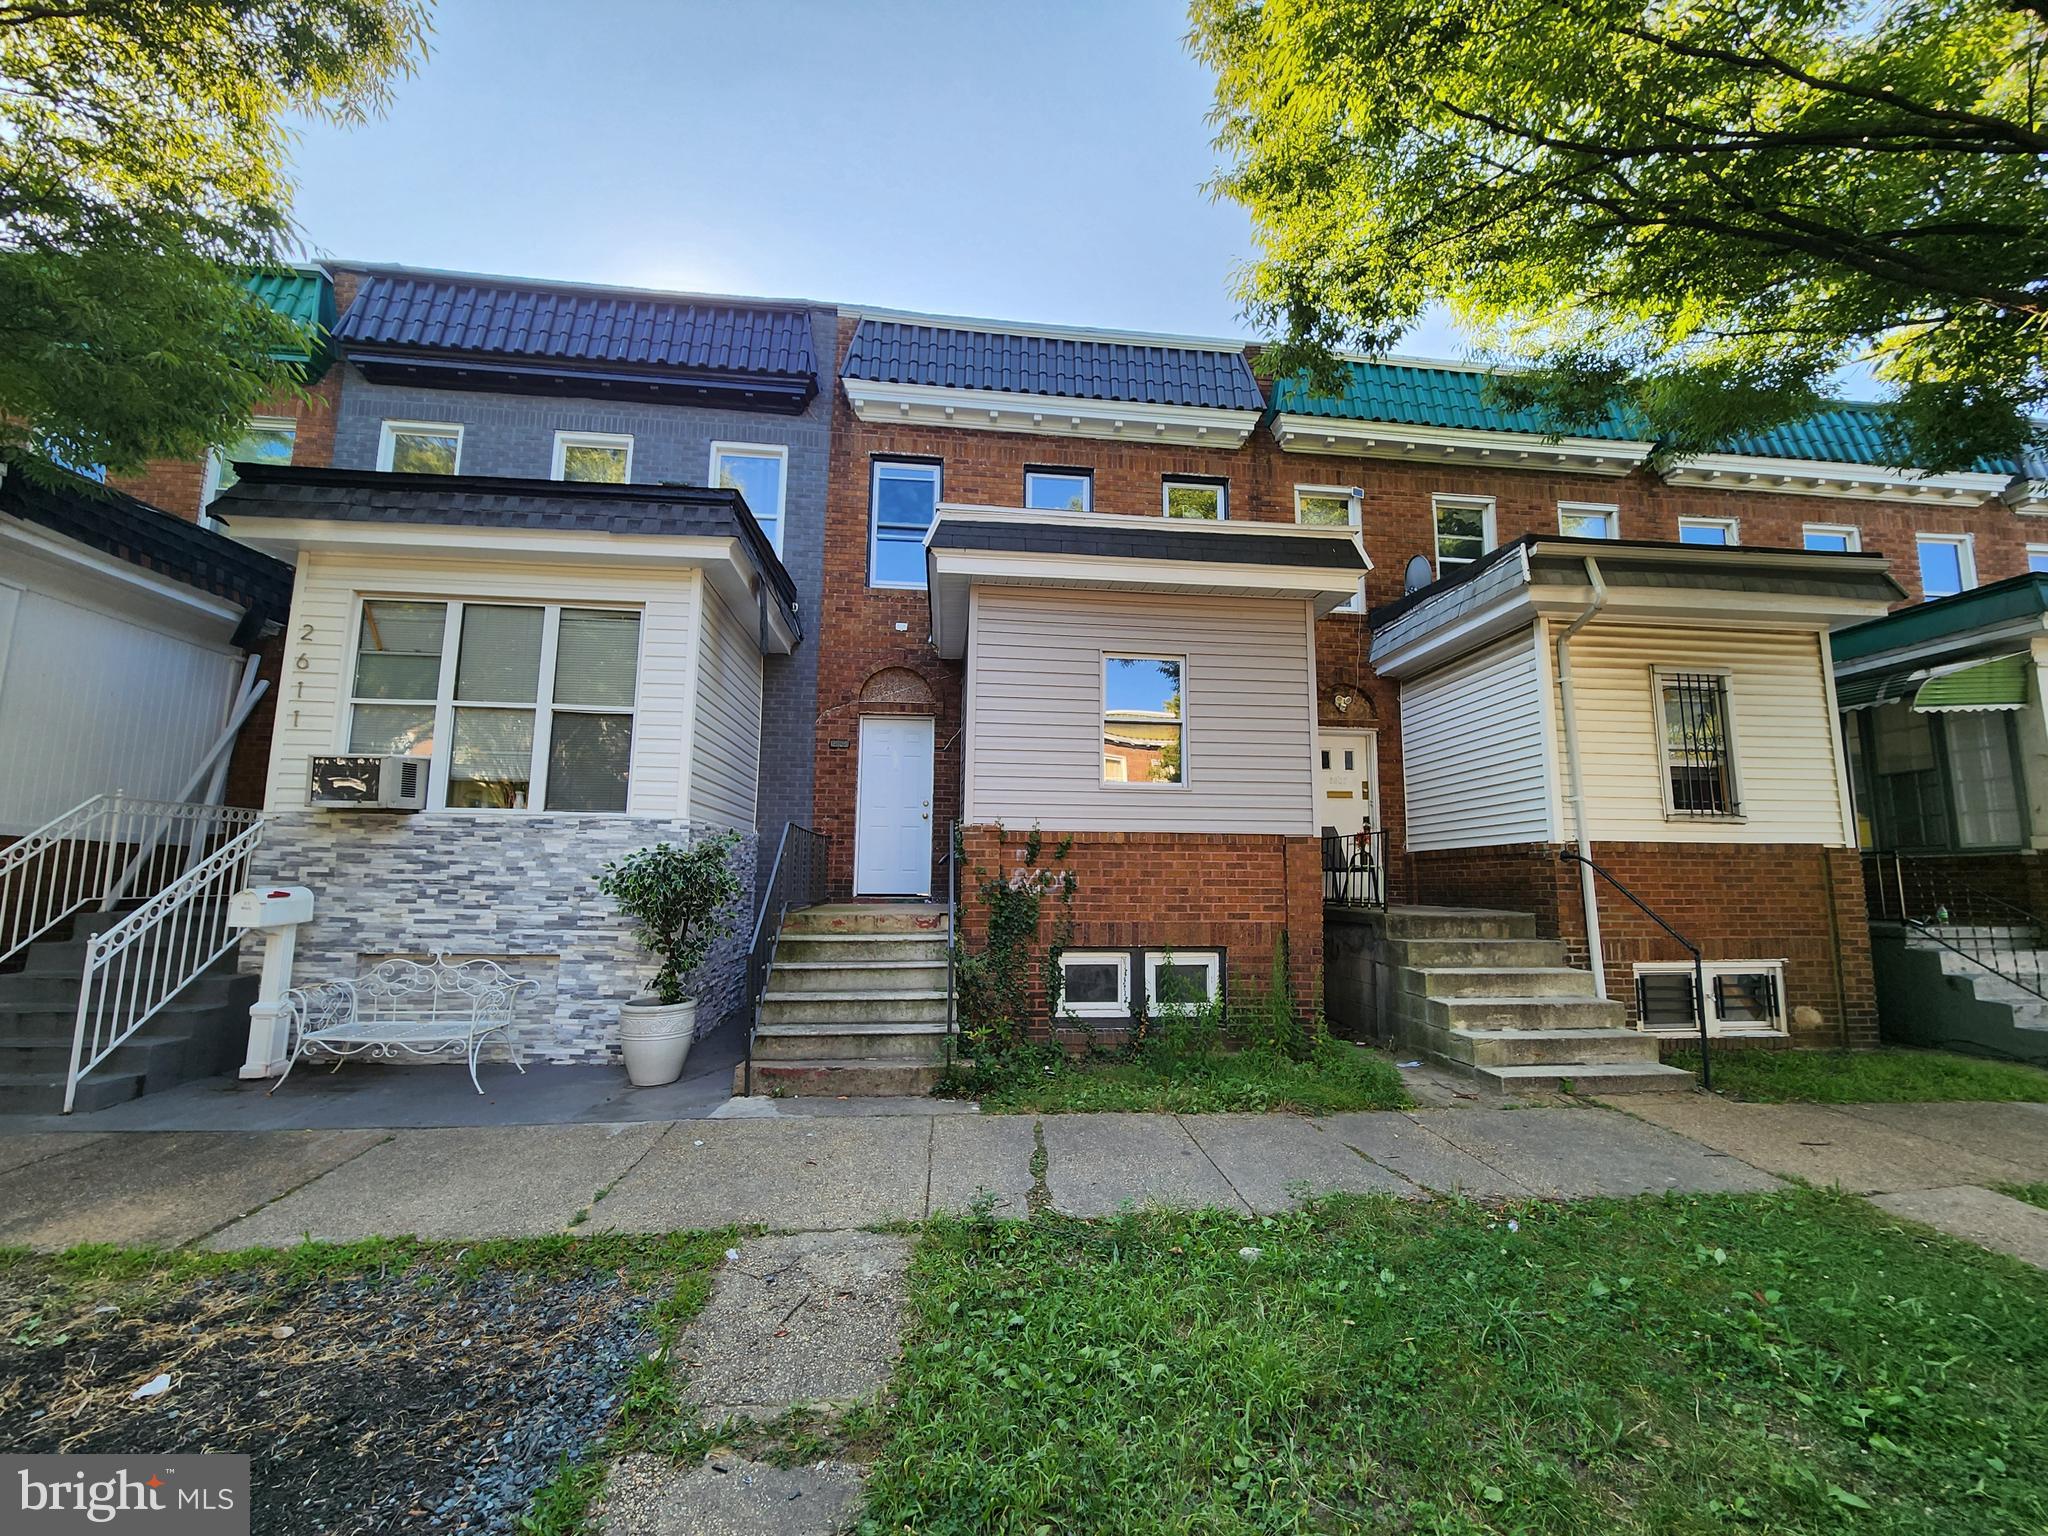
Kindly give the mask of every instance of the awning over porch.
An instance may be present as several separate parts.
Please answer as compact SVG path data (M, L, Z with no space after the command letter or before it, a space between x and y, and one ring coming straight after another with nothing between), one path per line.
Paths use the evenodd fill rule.
M1914 709L1924 712L2018 710L2026 705L2029 658L2022 653L1942 666L1908 666L1868 673L1838 682L1836 703L1847 712L1910 700Z

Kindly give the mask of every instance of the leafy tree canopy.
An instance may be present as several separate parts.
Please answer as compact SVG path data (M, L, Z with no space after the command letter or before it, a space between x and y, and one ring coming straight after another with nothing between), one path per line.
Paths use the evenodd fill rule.
M78 464L131 470L152 457L193 457L238 433L256 402L292 391L298 381L277 354L306 350L309 338L247 294L241 283L249 270L286 264L294 247L287 168L291 115L352 122L383 106L390 82L421 58L427 26L423 0L0 0L0 444Z
M1673 0L1193 0L1191 47L1217 73L1218 189L1250 210L1261 252L1241 280L1248 316L1280 336L1276 368L1306 367L1327 387L1338 349L1384 352L1437 300L1478 337L1491 361L1525 366L1494 385L1507 404L1542 404L1567 431L1615 400L1638 411L1666 454L1693 453L1814 410L1836 369L1868 359L1897 401L1888 418L1898 463L1952 469L2028 442L2048 384L2048 132L2043 131L2045 6L1981 0Z

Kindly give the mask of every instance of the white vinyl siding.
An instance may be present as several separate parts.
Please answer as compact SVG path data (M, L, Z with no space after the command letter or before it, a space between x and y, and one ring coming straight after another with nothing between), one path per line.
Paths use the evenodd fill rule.
M1310 726L1313 671L1306 603L1287 601L982 586L974 591L967 706L967 820L1069 831L1201 831L1305 835L1312 825L1313 776ZM1151 792L1103 782L1101 698L1104 654L1185 656L1183 785Z
M681 812L700 577L694 571L648 572L619 567L530 564L428 555L405 556L341 554L311 551L299 561L290 621L285 636L283 687L277 710L265 807L279 812L305 808L308 758L345 750L347 682L362 595L637 607L642 613L638 693L629 781L628 814L674 815Z
M703 638L694 729L695 743L690 758L690 804L693 817L740 828L754 827L761 746L763 662L750 625L735 615L708 585L705 590Z
M1416 851L1545 841L1549 838L1552 785L1548 774L1544 724L1546 668L1532 632L1524 632L1420 679L1402 682L1400 697L1400 735L1406 803L1406 847Z
M1823 673L1825 636L1763 629L1634 625L1596 621L1571 642L1579 741L1594 841L1844 844L1848 839L1841 795L1836 723ZM1739 819L1667 817L1656 732L1653 675L1653 669L1724 673L1741 800ZM1563 807L1563 839L1573 836L1568 798ZM1412 730L1404 695L1404 738Z

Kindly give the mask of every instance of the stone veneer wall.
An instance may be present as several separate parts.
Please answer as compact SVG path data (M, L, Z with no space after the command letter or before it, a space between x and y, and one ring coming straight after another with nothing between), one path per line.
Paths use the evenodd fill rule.
M304 811L269 814L254 873L257 882L305 885L315 892L315 919L299 931L293 984L353 976L369 962L391 956L495 959L540 984L539 996L521 1000L521 1034L528 1058L563 1063L617 1062L616 1005L645 986L653 965L593 878L606 861L659 841L682 841L721 830L705 822L595 815L421 815ZM759 838L748 832L736 855L745 889L733 936L716 945L698 977L700 1038L734 1015L741 1003ZM242 968L260 969L261 945L244 946Z

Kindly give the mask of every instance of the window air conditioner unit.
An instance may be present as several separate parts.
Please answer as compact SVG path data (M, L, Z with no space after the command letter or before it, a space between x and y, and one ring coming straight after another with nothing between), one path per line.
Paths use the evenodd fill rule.
M417 811L426 806L429 762L425 758L400 755L313 756L310 763L309 805L318 808Z

